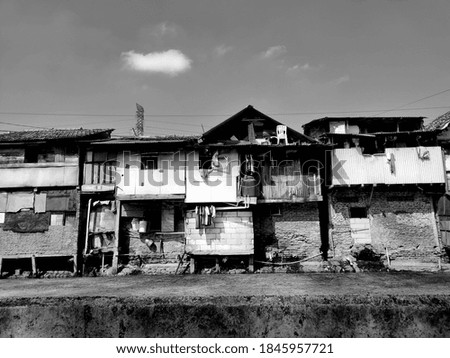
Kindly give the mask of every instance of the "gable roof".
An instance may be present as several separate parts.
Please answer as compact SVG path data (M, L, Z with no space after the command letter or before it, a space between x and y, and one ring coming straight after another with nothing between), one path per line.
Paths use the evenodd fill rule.
M211 143L232 140L236 142L245 140L248 135L248 125L253 122L255 131L259 133L265 132L271 135L276 135L276 125L284 125L284 124L255 109L253 106L250 105L206 132L201 137L202 142ZM290 142L295 142L299 141L303 143L312 144L318 143L318 141L301 133L296 131L289 127L287 127L287 134Z
M433 120L432 122L425 126L425 129L431 131L440 131L446 129L450 123L450 111L449 111Z
M94 139L102 139L109 138L113 129L54 129L44 130L22 131L4 133L0 134L0 143L14 143L27 142L46 141L69 140Z

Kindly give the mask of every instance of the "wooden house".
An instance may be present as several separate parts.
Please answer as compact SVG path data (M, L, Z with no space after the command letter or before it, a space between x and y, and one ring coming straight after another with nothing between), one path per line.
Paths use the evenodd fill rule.
M79 170L79 161L86 141L90 142L110 137L111 129L76 129L58 130L52 129L35 131L12 132L0 134L0 272L2 264L14 267L14 262L20 259L27 259L25 266L35 273L43 265L56 258L72 258L74 272L77 268L79 213L79 189L81 174Z
M165 136L163 137L122 137L100 142L93 142L86 152L83 164L84 168L82 191L82 202L84 227L80 234L83 238L83 252L89 264L96 266L111 265L116 272L118 265L133 262L143 264L178 263L178 256L182 256L185 250L185 230L184 225L186 186L185 180L188 152L194 142L195 137Z
M286 126L249 105L239 112L202 135L191 154L186 176L186 203L187 207L186 230L186 249L192 256L191 270L195 272L195 259L215 259L219 269L224 260L239 259L248 260L250 272L254 269L253 260L272 263L275 257L286 260L295 260L312 256L318 256L321 246L326 245L327 224L321 225L320 216L326 221L326 207L323 203L324 163L326 147L317 141Z
M436 132L423 129L423 117L326 117L304 124L304 132L317 138L333 146L326 169L330 172L328 184L328 200L330 207L330 233L331 253L338 256L352 253L357 256L362 252L371 252L374 256L384 258L392 267L417 263L439 263L442 246L438 236L435 215L436 197L444 191L446 178L442 151L436 140Z

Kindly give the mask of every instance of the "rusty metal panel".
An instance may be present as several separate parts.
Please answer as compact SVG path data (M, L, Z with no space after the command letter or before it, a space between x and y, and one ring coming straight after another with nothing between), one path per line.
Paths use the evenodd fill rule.
M333 170L332 185L338 185L381 184L408 184L445 183L445 172L443 155L440 147L413 147L409 148L387 148L384 154L366 155L362 154L359 148L341 149L334 149L332 159Z

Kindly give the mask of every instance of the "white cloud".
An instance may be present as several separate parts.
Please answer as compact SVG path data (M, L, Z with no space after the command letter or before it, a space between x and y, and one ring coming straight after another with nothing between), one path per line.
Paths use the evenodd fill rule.
M290 75L294 75L300 72L312 71L316 71L320 70L321 66L313 66L308 63L306 63L302 65L301 64L297 64L288 68L286 71L286 73Z
M157 25L156 25L153 31L153 34L159 38L161 38L165 36L169 36L173 37L177 36L178 31L177 30L175 26L175 25L168 24L167 22L163 22Z
M191 61L188 57L178 50L172 49L164 52L155 52L146 54L142 54L131 51L122 53L121 56L126 68L134 71L154 73L163 73L171 76L175 76L181 73L185 72L191 68Z
M265 59L270 59L277 58L286 53L287 51L286 47L283 45L279 45L281 46L274 46L269 48L264 52L262 53L261 57Z
M330 84L337 86L343 83L350 81L350 77L347 75L340 77L331 81L330 80Z
M230 52L233 48L231 46L221 45L214 48L214 53L217 57L221 57L225 55L226 53Z

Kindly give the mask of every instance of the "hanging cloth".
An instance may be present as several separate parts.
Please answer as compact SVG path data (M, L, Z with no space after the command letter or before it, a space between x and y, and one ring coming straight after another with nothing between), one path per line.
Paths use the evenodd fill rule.
M211 217L214 218L216 217L216 209L214 205L211 205L210 207Z
M210 210L208 206L205 206L204 208L205 214L204 212L205 220L205 226L210 226L211 224L211 214Z
M201 227L201 211L199 206L196 206L195 211L195 227L196 229L200 229Z

